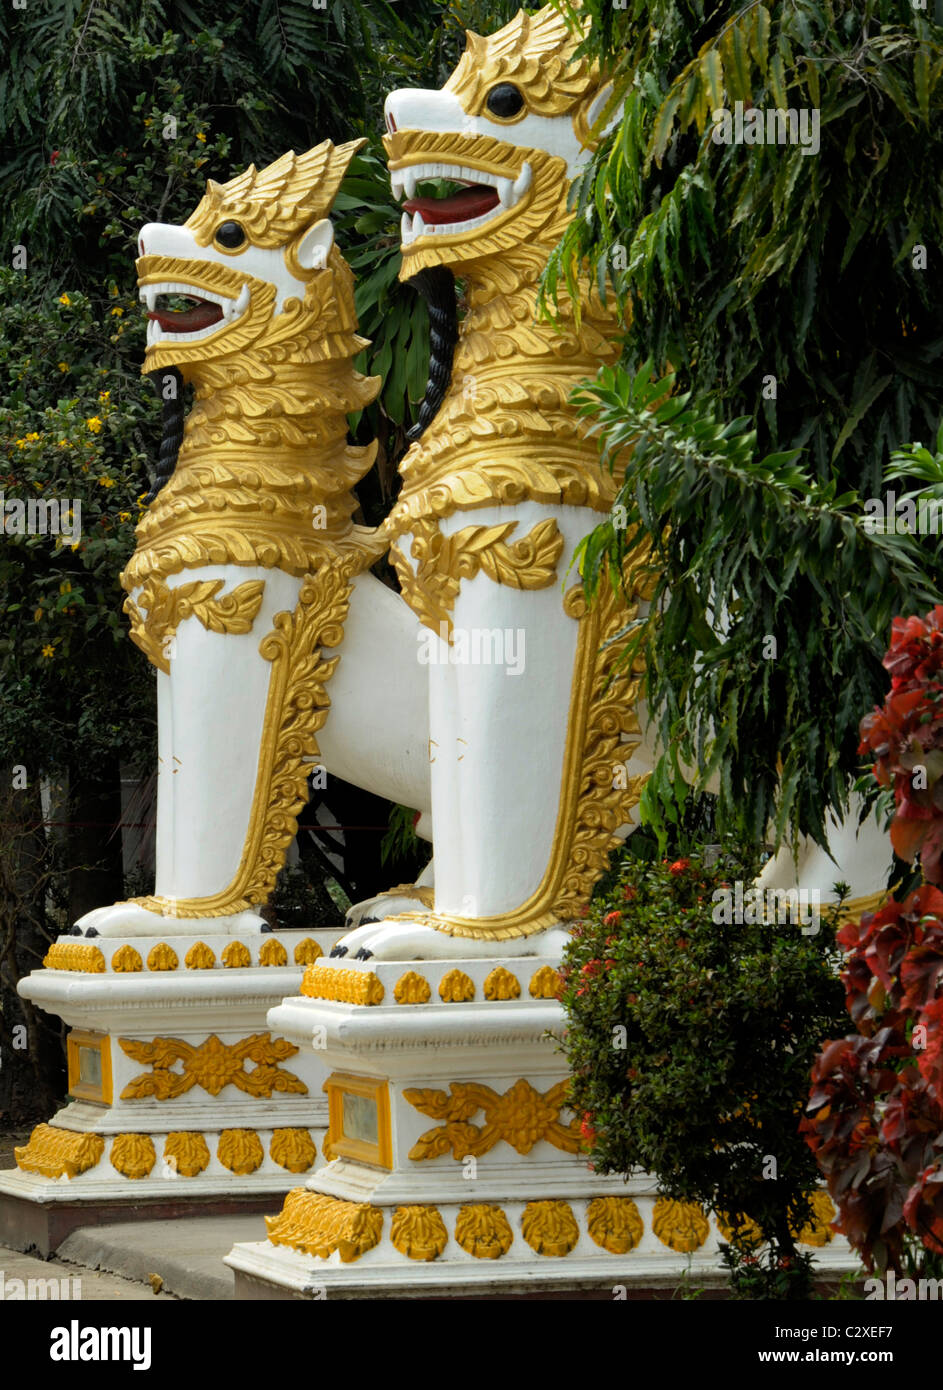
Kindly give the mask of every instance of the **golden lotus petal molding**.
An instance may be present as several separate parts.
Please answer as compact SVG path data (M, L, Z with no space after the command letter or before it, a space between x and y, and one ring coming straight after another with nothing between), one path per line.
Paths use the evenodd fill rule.
M502 1095L482 1083L451 1082L448 1091L411 1088L404 1090L404 1098L421 1113L442 1122L439 1126L424 1133L409 1151L409 1158L414 1161L433 1159L449 1153L458 1161L470 1156L481 1157L502 1140L522 1155L527 1154L541 1139L564 1152L577 1153L581 1145L576 1118L566 1125L558 1118L566 1103L568 1080L561 1081L542 1094L523 1078ZM478 1111L484 1112L484 1124L480 1126L470 1122Z
M452 610L463 579L469 579L481 572L497 583L525 590L547 588L556 581L556 568L564 543L564 538L553 518L538 523L524 538L508 543L508 538L519 524L513 521L494 526L470 526L448 536L443 535L435 521L430 519L419 520L413 528L410 554L416 562L415 568L397 546L392 547L390 558L399 579L403 597L423 623L439 636L444 628L452 641Z
M176 1038L155 1038L150 1041L118 1038L119 1046L133 1060L147 1065L153 1069L132 1079L121 1092L121 1099L154 1098L158 1100L174 1099L197 1086L216 1097L229 1083L248 1096L270 1098L274 1092L307 1094L306 1084L279 1064L299 1051L298 1047L284 1039L273 1038L267 1033L258 1033L233 1044L224 1044L215 1033L198 1046ZM181 1063L181 1071L172 1070L177 1062ZM254 1063L252 1070L245 1070L248 1062Z
M185 966L190 969L212 969L216 964L215 955L211 948L202 942L196 942L188 951L185 957Z
M558 971L551 966L545 965L537 970L532 976L529 983L529 994L536 999L558 999L562 983L561 977Z
M301 1128L282 1128L274 1130L269 1149L270 1155L275 1163L293 1173L303 1173L314 1165L317 1157L316 1147L308 1130Z
M709 1224L703 1211L695 1204L660 1198L655 1203L652 1218L652 1226L655 1236L667 1247L679 1253L690 1253L700 1248L708 1238L710 1231Z
M263 600L264 580L253 580L242 583L220 598L219 593L227 581L222 579L192 581L170 588L160 576L153 576L124 601L124 610L129 619L131 640L141 649L151 662L166 674L170 674L169 646L180 623L193 615L207 630L220 633L245 634L250 632Z
M250 966L252 962L250 950L242 943L235 940L225 947L221 955L221 960L224 967L231 968L244 968Z
M147 957L148 970L156 972L177 970L180 961L175 951L167 943L161 942L152 948Z
M198 1175L207 1168L211 1157L209 1148L203 1135L199 1132L183 1131L169 1132L165 1141L163 1156L165 1163L181 1177L192 1177Z
M559 1257L569 1254L579 1240L580 1232L571 1207L564 1200L540 1200L528 1202L522 1216L522 1234L536 1254Z
M143 962L140 953L129 944L125 944L112 955L111 962L111 967L114 972L121 973L134 973L143 971Z
M439 982L438 991L440 998L446 1003L469 1002L475 998L475 988L474 983L468 975L457 969L452 969L445 974Z
M398 1206L393 1212L390 1235L391 1243L400 1253L413 1260L428 1261L434 1260L443 1253L448 1241L448 1233L440 1214L435 1206L423 1205Z
M307 801L308 758L320 756L315 735L327 718L330 704L325 686L339 658L323 659L320 648L340 645L349 604L350 567L326 562L303 581L295 611L276 614L272 631L260 641L259 652L272 666L255 789L240 865L232 882L217 894L203 898L175 900L175 915L190 918L210 918L246 910L268 900L287 849L297 830L297 814ZM154 896L132 900L151 911L160 912L168 904Z
M217 1147L217 1156L221 1164L236 1175L244 1176L250 1174L260 1167L264 1160L264 1149L258 1135L253 1129L234 1128L221 1131Z
M70 1131L43 1123L34 1128L26 1145L14 1148L14 1156L17 1167L21 1170L52 1179L73 1178L97 1165L104 1154L104 1139L96 1134Z
M259 954L259 964L266 967L279 967L286 966L288 962L287 952L283 944L274 938L270 937L261 948Z
M57 942L50 946L43 960L43 966L48 969L56 969L75 972L92 973L103 973L106 969L105 959L100 949L92 945L79 943Z
M481 1259L497 1259L507 1253L513 1242L513 1234L506 1215L500 1207L482 1202L462 1206L456 1218L455 1240L468 1254Z
M504 966L493 968L484 981L484 994L487 1001L506 1001L520 998L521 988L518 979L509 971Z
M306 969L300 988L301 994L313 998L358 1005L376 1005L382 1002L385 993L383 985L374 973L366 971L335 969L313 965Z
M630 1198L606 1196L593 1199L589 1204L586 1215L588 1233L595 1244L611 1254L627 1254L639 1244L644 1233L644 1225L636 1203Z
M414 971L407 971L397 982L394 988L394 997L397 1003L402 1005L421 1004L427 1004L431 997L431 987L425 977Z
M304 965L312 964L322 957L324 953L320 945L313 938L307 937L295 945L293 956L295 964Z
M268 1238L273 1244L284 1245L324 1259L337 1251L342 1262L349 1263L376 1246L380 1241L383 1225L383 1211L366 1203L357 1203L318 1194L299 1187L287 1195L282 1212L278 1216L265 1218L268 1231Z
M115 1136L112 1142L109 1158L113 1167L127 1178L134 1180L146 1178L151 1172L156 1162L156 1151L151 1135L140 1133L123 1133Z

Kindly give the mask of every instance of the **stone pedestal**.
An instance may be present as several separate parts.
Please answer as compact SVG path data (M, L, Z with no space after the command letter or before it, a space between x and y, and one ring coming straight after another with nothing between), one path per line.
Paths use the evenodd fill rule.
M341 929L266 933L241 939L211 933L199 935L94 940L63 937L49 950L43 966L20 984L20 993L69 1024L69 1103L16 1150L17 1169L0 1173L0 1242L50 1253L77 1225L145 1217L277 1209L284 1193L322 1160L319 1150L327 1124L324 1060L307 1038L305 1048L267 1029L266 1014L283 996L298 989L306 967L330 950Z
M566 1070L556 1041L564 1025L554 964L536 957L513 960L407 964L325 960L306 970L301 997L287 999L268 1014L272 1032L311 1048L327 1063L330 1125L324 1151L331 1161L289 1195L279 1216L266 1218L269 1239L235 1246L228 1258L239 1298L475 1297L575 1293L622 1297L629 1286L677 1285L687 1271L694 1285L719 1281L718 1225L695 1207L658 1198L651 1179L595 1176L581 1151L578 1121L565 1108ZM807 1243L820 1246L823 1271L853 1269L856 1261L827 1228L832 1206L823 1192L814 1228L803 1233Z

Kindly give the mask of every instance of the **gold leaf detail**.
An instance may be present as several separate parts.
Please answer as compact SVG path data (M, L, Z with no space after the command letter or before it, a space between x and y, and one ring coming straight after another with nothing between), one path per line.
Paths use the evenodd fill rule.
M456 1220L455 1237L457 1243L469 1254L476 1258L487 1259L496 1259L506 1254L513 1241L513 1235L507 1218L500 1207L488 1204L478 1204L462 1205Z
M644 1233L644 1226L636 1203L630 1198L608 1196L593 1199L589 1204L586 1215L589 1235L596 1245L613 1254L625 1254L635 1248L641 1240Z
M690 1253L701 1247L709 1236L709 1224L702 1210L695 1204L659 1198L654 1205L652 1223L654 1234L667 1247L679 1253Z
M99 947L87 944L57 942L51 945L44 958L43 963L44 968L87 973L104 973L106 969L105 959Z
M811 1196L812 1212L811 1220L803 1226L798 1235L799 1244L821 1249L836 1237L830 1223L835 1219L835 1208L827 1192L817 1191Z
M407 971L397 982L394 989L394 998L398 1004L427 1004L431 997L431 987L425 977L415 971Z
M413 1260L430 1261L439 1257L444 1250L448 1240L447 1231L437 1207L428 1205L408 1205L397 1207L394 1211L391 1224L391 1243L402 1254Z
M110 1159L112 1166L126 1177L133 1180L143 1179L149 1175L156 1162L156 1151L150 1135L139 1133L123 1133L115 1136L111 1146Z
M301 965L310 965L317 961L324 953L319 944L313 938L307 937L294 947L294 963Z
M99 1135L74 1132L43 1123L34 1128L26 1145L14 1148L14 1156L17 1167L23 1171L54 1179L64 1177L73 1178L97 1165L104 1152L104 1139Z
M325 1259L338 1250L342 1262L350 1263L380 1243L383 1224L383 1212L367 1203L356 1203L318 1194L299 1187L288 1194L282 1211L277 1217L265 1217L270 1241Z
M374 972L336 969L314 965L306 969L300 989L301 995L337 1002L360 1005L375 1005L381 1003L385 992L382 984Z
M542 1094L521 1078L503 1095L480 1083L450 1083L448 1092L432 1089L406 1089L403 1098L421 1113L442 1121L441 1125L423 1134L409 1152L409 1158L415 1161L436 1158L451 1151L453 1159L460 1160L470 1155L480 1157L504 1140L522 1155L527 1154L542 1139L564 1152L577 1153L581 1146L576 1119L565 1125L558 1118L566 1103L568 1080L561 1081ZM469 1122L480 1109L486 1118L481 1127Z
M250 966L252 962L250 951L242 942L234 941L226 946L222 953L221 958L223 966L229 968L244 968Z
M264 1160L264 1151L260 1140L256 1132L250 1129L224 1129L220 1134L217 1150L217 1157L224 1167L238 1175L248 1175L260 1167Z
M217 963L212 949L202 942L196 942L185 955L185 964L188 969L206 969L213 968Z
M147 966L150 971L172 971L178 969L179 961L176 953L167 943L161 942L154 946L149 953L147 959Z
M308 1130L301 1128L281 1128L274 1130L270 1146L270 1155L278 1165L293 1173L305 1172L313 1165L317 1157L317 1150Z
M552 967L545 965L536 971L531 978L529 985L529 994L536 999L558 999L561 991L562 981L558 972Z
M182 1131L168 1132L164 1148L164 1160L171 1165L176 1173L184 1177L196 1176L207 1168L211 1155L207 1144L202 1134L198 1132Z
M281 967L287 965L288 961L287 952L283 944L274 938L270 937L261 948L259 955L260 965L265 966Z
M445 86L459 101L467 114L481 114L488 93L497 82L510 81L520 88L526 97L527 109L545 117L566 115L600 82L597 67L584 57L574 60L573 56L581 41L581 35L570 28L564 14L549 4L537 12L520 11L503 28L485 38L468 30L466 50Z
M537 1254L548 1256L566 1256L579 1241L579 1229L570 1206L563 1200L528 1201L522 1216L522 1232L526 1241Z
M132 1079L121 1092L122 1100L152 1097L158 1100L174 1099L197 1085L215 1097L230 1083L252 1097L270 1098L273 1092L307 1094L306 1084L279 1064L299 1051L296 1045L260 1032L231 1045L224 1044L217 1035L211 1035L199 1046L174 1038L156 1038L149 1042L119 1038L118 1042L125 1053L135 1061L150 1066L152 1070ZM250 1072L244 1068L247 1060L256 1064ZM171 1070L177 1061L182 1063L182 1071Z
M112 970L119 973L131 973L143 971L143 963L142 958L138 951L129 944L125 944L116 951L112 957L111 962Z
M469 1002L475 998L475 985L468 975L457 969L452 969L445 974L439 984L438 991L441 999L446 1003L457 1002Z
M484 995L487 1000L496 1001L505 1001L520 998L521 988L518 979L504 967L500 966L492 970L485 979L484 986Z
M170 674L170 663L165 650L180 623L192 615L208 630L220 633L243 634L249 633L263 600L264 580L247 581L220 598L216 596L226 583L225 579L191 581L172 588L155 574L125 600L124 609L129 618L131 639L143 651L150 661L166 674Z

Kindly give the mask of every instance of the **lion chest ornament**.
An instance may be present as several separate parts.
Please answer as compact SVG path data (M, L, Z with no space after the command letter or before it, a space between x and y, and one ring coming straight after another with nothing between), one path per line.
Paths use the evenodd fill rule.
M219 930L261 930L264 906L293 835L311 764L419 810L434 844L434 880L356 905L336 954L399 960L557 953L630 820L649 765L638 742L638 676L617 670L604 642L629 622L645 594L606 595L587 612L577 575L568 576L574 548L609 508L616 489L568 398L575 385L618 357L621 325L615 311L582 279L578 306L561 293L556 325L536 319L537 282L568 221L567 188L586 160L611 92L588 60L570 61L579 42L554 9L518 17L489 39L469 34L467 51L442 91L398 90L386 100L387 150L394 193L403 201L401 274L431 297L433 360L416 438L400 465L404 485L390 516L376 532L352 524L353 486L374 455L346 444L345 415L373 397L378 385L352 368L359 348L348 269L333 244L327 212L354 148L326 145L211 188L184 228L150 225L141 232L140 286L151 313L146 370L193 382L197 396L173 467L175 412L166 408L159 491L138 529L138 548L123 577L134 638L160 669L157 880L155 896L94 911L78 925L104 935L167 932L171 915L187 930L212 915ZM398 597L367 571L387 549L401 583ZM467 314L455 330L454 276L466 282ZM162 307L171 293L197 302L179 319Z

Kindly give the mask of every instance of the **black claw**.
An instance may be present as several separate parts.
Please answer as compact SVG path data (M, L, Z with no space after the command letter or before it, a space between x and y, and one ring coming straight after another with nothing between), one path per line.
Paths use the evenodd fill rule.
M373 952L365 947L361 947L357 952L354 959L367 960L373 957Z
M90 927L85 933L86 938L98 937L99 935L98 931L94 927Z
M72 926L66 934L74 936L83 936L83 929L77 924Z
M272 925L266 922L264 922L260 930L261 934L270 933L273 931Z
M342 957L348 955L348 947L340 945L335 945L330 952L330 957Z

